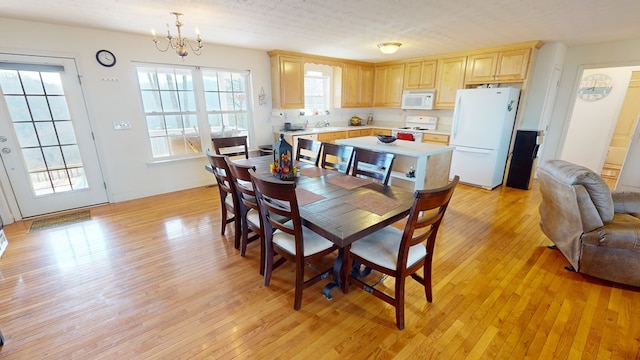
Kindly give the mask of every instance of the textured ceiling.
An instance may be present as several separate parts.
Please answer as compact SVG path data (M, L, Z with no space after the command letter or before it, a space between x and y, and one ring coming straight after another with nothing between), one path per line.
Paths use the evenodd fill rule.
M368 61L381 61L489 47L534 40L559 41L569 46L640 37L640 0L348 0L190 0L174 1L152 0L1 0L0 5L0 17L29 20L106 29L150 35L150 29L155 28L159 34L164 33L166 23L174 23L170 11L183 12L184 34L192 38L197 26L205 42L268 50L279 49L343 58ZM376 49L376 43L393 40L404 44L396 55L383 55Z

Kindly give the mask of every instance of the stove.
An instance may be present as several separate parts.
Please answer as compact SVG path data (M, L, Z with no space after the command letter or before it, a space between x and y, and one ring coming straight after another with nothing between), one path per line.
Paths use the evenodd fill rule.
M392 135L397 137L400 140L405 140L421 142L422 141L423 133L427 131L432 131L436 130L438 119L437 117L425 116L406 116L405 127L395 128L392 129Z

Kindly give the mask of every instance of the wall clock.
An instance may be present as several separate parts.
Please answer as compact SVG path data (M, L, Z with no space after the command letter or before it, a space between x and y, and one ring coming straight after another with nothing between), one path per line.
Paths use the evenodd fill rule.
M578 97L583 100L588 101L595 101L600 100L607 96L611 92L612 88L612 79L608 75L600 73L592 74L584 77L581 81L579 89Z
M116 64L116 59L115 55L111 52L103 49L96 52L96 59L100 65L107 67L112 67Z

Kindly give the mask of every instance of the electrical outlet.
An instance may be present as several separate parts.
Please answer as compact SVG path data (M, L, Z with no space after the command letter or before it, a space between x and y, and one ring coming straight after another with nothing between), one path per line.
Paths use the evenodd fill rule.
M127 130L132 128L132 124L129 122L115 122L114 120L113 125L114 130Z

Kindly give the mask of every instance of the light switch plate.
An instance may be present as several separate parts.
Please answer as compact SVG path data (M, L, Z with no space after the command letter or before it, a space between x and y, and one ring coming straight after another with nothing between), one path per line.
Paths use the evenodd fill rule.
M114 131L115 130L127 130L132 128L132 124L129 122L118 122L114 121L113 124Z

